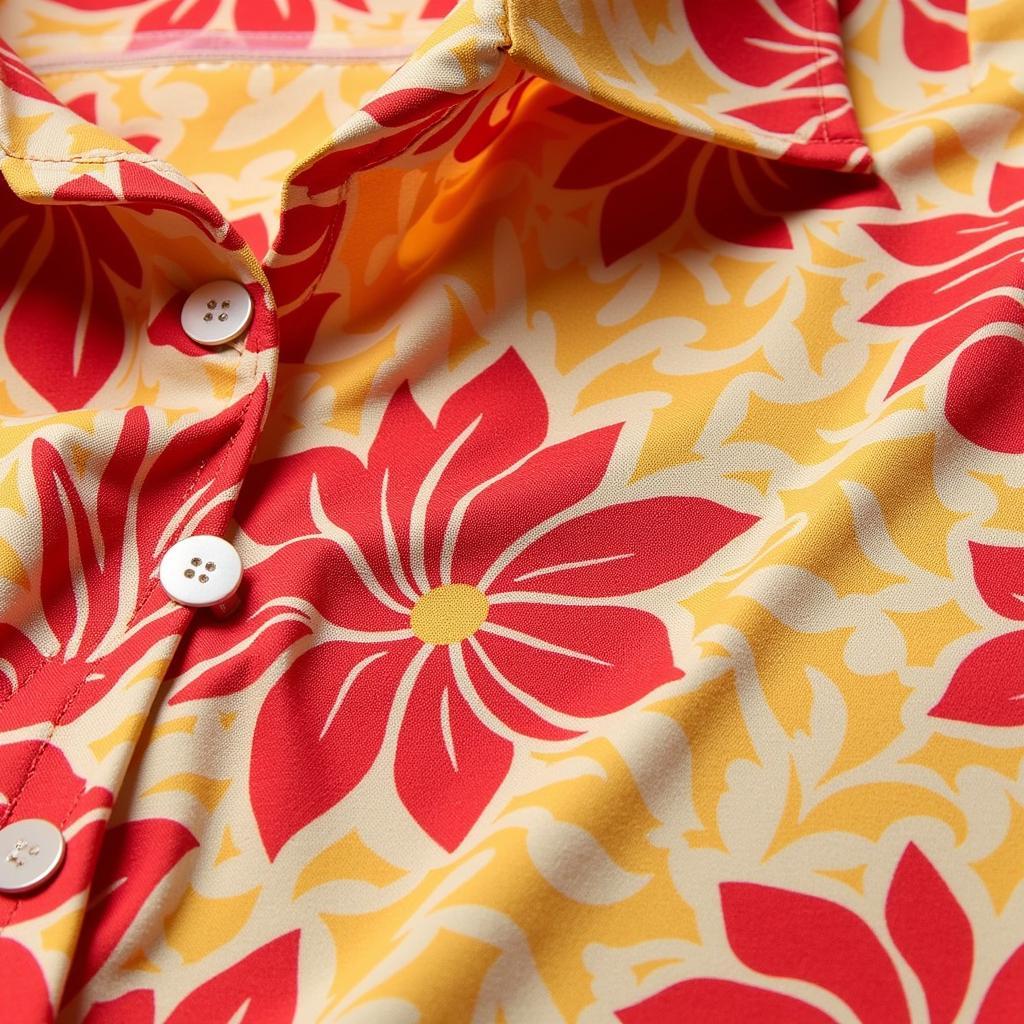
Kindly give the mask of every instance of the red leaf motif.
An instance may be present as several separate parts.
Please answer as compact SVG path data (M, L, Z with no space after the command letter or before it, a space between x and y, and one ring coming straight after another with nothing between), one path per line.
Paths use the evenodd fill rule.
M862 224L862 228L887 252L903 263L915 266L934 266L962 256L988 243L1008 229L1004 219L974 214L954 214L900 224Z
M898 976L887 954L867 924L850 910L825 899L766 886L744 883L723 883L720 888L726 930L731 947L739 959L751 969L774 976L794 978L820 985L843 1000L865 1024L909 1024L909 1013Z
M1024 454L1024 345L1016 339L1004 336L994 336L972 344L958 357L952 371L947 392L945 411L950 424L970 441L988 450L1012 454Z
M637 593L692 572L758 521L756 516L741 513L705 499L665 497L617 504L571 519L553 528L521 552L500 574L488 592L529 591L591 597L610 597Z
M993 979L980 1008L976 1024L1006 1024L1019 1018L1021 1008L1024 1004L1024 945L1012 954Z
M167 1020L166 1024L283 1024L291 1024L294 1018L298 987L297 978L300 933L297 929L266 944L202 985L182 1001Z
M314 9L311 0L287 0L283 5L271 0L236 0L235 9L235 21L238 28L243 31L295 32L299 33L312 32L315 25ZM301 38L283 45L302 45Z
M618 712L663 684L682 677L682 671L674 665L664 622L645 611L612 606L545 605L527 602L492 604L487 623L477 636L481 648L501 675L548 707L581 718ZM496 625L502 632L491 632Z
M149 989L139 989L128 992L116 999L94 1003L85 1017L83 1024L152 1024L155 1017L154 992Z
M127 822L109 829L106 835L92 882L93 899L86 913L64 992L64 1003L69 1003L108 960L129 927L157 886L184 856L199 845L192 833L179 823L166 819L146 819Z
M968 62L969 54L966 26L956 27L928 14L918 6L921 0L900 0L904 15L903 42L908 57L917 67L931 71L947 71L963 66ZM954 3L935 2L934 6L965 15L963 0L955 0Z
M47 985L41 969L35 958L25 947L9 938L0 938L0 1009L5 1024L50 1024L54 1018Z
M921 378L961 345L965 339L980 329L994 322L1012 322L1021 312L1020 304L1008 296L996 295L971 304L946 316L920 334L911 345L886 396L890 396Z
M166 0L144 14L136 25L135 34L130 46L136 48L151 45L146 35L150 32L161 33L171 31L203 28L212 18L220 5L220 0ZM154 39L158 44L162 37L157 34Z
M461 98L455 94L431 88L418 87L397 90L377 97L369 101L362 109L381 125L385 127L395 128L421 121L430 116L446 109Z
M972 541L969 546L973 564L975 582L983 599L990 608L1007 617L1018 620L1024 620L1024 548L988 545Z
M973 937L969 920L942 878L916 845L910 844L902 856L890 884L885 911L889 931L898 949L920 980L928 1003L931 1024L948 1024L955 1019L967 990L973 966Z
M608 266L657 238L677 221L686 205L687 179L699 145L691 140L684 140L668 150L663 158L641 174L611 188L602 207L600 223L600 239L603 261Z
M479 817L506 776L511 763L513 745L490 730L478 718L457 689L447 650L437 647L421 670L400 729L395 767L395 779L400 799L422 828L449 852L455 849Z
M995 211L1001 211L1021 201L1024 196L1024 168L996 162L993 172L989 195L989 205Z
M943 697L928 713L934 717L982 725L1011 727L1024 725L1024 631L1016 631L993 638L970 653L958 667Z
M125 341L125 323L110 275L121 277L129 286L138 287L142 273L130 242L110 214L98 206L32 207L26 214L29 228L22 260L6 261L0 273L0 295L10 293L29 260L30 247L38 247L43 255L13 303L3 337L7 355L14 369L57 410L86 407L120 363Z
M834 1024L831 1017L816 1008L790 996L731 981L712 979L694 979L680 982L631 1007L615 1012L621 1024L665 1024L685 1021L689 1024L753 1024L757 1022L779 1024Z
M250 798L266 851L272 860L294 834L339 802L363 779L380 750L398 683L417 646L407 641L388 646L333 642L321 644L298 658L271 689L260 711L254 733L250 773Z
M488 486L472 500L462 521L455 544L452 571L452 581L475 584L483 579L495 562L509 547L556 514L584 499L595 491L605 474L622 426L616 425L591 432L542 449L531 456L517 469ZM531 585L523 584L515 589L536 589Z
M563 189L588 189L606 185L635 175L676 140L674 133L627 118L622 118L591 135L572 156L555 181L555 187Z

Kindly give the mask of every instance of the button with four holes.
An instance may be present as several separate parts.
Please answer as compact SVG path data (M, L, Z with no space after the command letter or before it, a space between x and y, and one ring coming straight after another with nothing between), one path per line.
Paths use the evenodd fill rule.
M165 554L160 562L159 573L160 583L171 600L186 607L199 608L211 607L225 603L237 592L241 581L242 567L240 557L232 545L220 537L211 535L198 535L176 542Z
M191 293L183 305L180 318L183 330L196 343L206 346L218 346L236 339L246 331L252 319L253 303L248 291L239 283L231 280L218 280L203 285Z
M50 822L43 819L29 818L8 824L0 830L0 893L17 894L26 892L44 884L58 872L64 860L66 845L62 832Z

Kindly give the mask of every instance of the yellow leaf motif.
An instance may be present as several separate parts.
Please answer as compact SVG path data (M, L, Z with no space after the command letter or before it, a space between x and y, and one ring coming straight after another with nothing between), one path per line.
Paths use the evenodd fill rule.
M353 830L320 852L302 869L296 881L292 897L296 899L315 887L334 881L361 881L379 888L387 886L405 876L406 872L387 861L364 844L357 832Z
M948 825L956 844L963 842L967 833L967 823L962 811L946 798L921 786L900 782L883 781L853 786L839 790L815 803L807 812L803 813L803 799L795 765L791 763L790 781L785 808L773 841L762 859L766 861L794 842L812 836L826 833L849 832L876 843L887 829L903 819L917 816L934 818Z
M249 918L261 890L259 886L234 896L218 898L207 897L188 886L177 908L165 919L164 930L167 944L178 952L185 963L192 963L200 960L229 942L239 933Z

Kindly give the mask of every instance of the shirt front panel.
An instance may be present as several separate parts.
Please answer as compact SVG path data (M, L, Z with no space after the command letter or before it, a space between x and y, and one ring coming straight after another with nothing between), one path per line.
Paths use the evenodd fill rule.
M1019 379L1018 179L1007 138L968 127L996 101L1012 126L1021 98L1006 82L1013 46L979 45L965 75L962 18L928 9L946 66L877 25L902 25L895 5L864 3L846 13L844 57L875 169L807 167L808 149L732 136L735 104L712 103L727 127L689 133L650 111L651 93L606 90L611 59L636 64L619 40L580 49L590 5L548 26L549 11L461 7L413 62L288 174L280 233L262 271L226 224L211 233L176 210L142 211L104 199L108 216L191 239L170 287L140 289L153 304L124 328L140 366L173 330L173 303L221 259L263 296L268 325L237 351L181 358L159 381L208 403L181 419L148 393L119 412L115 374L85 404L103 408L85 428L64 408L33 478L23 476L33 432L11 443L15 523L39 508L39 537L15 533L17 637L42 636L37 599L92 582L83 538L107 521L104 491L130 494L127 520L228 533L247 567L241 607L221 621L161 606L144 630L110 632L110 692L51 732L78 665L53 683L55 710L21 697L39 721L4 719L11 778L44 764L38 802L97 852L71 883L28 900L2 938L24 969L22 998L63 991L66 1018L349 1020L673 1020L682 1013L849 1020L997 1019L1019 987L1021 747L1015 688L1021 424L1011 382ZM200 447L228 465L197 514L170 484L203 462ZM212 361L251 358L274 390L261 423L259 374L218 393ZM53 581L46 542L75 533L64 578ZM714 64L715 42L688 4L693 53ZM558 44L592 56L585 82L565 72ZM886 76L894 37L903 68L917 68L917 92ZM12 357L9 378L42 409L46 396ZM186 446L162 435L140 447L140 422L167 421ZM23 270L15 290L44 289L49 278ZM801 6L782 27L790 33L814 29Z

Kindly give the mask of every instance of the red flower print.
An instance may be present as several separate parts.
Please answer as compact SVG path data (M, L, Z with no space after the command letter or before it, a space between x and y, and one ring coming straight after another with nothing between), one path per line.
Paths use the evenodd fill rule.
M858 138L859 130L845 85L840 34L835 7L812 0L791 0L784 4L768 4L760 0L732 0L729 9L729 30L723 31L722 9L712 0L682 0L688 26L709 61L736 81L751 85L751 96L757 96L757 90L785 81L788 98L757 103L727 111L730 115L767 131L804 136L819 144L847 143ZM808 132L807 119L814 119L813 131Z
M271 689L258 716L253 743L249 793L265 845L272 858L295 832L342 800L380 761L390 761L398 794L415 821L444 848L456 848L507 775L518 735L557 741L583 733L590 719L624 709L663 683L678 678L663 621L631 604L635 595L688 574L754 523L754 517L699 498L655 497L609 505L601 489L619 435L617 425L545 446L548 414L540 389L518 356L511 351L447 400L434 425L404 386L392 397L365 464L341 449L315 449L254 466L237 508L242 531L261 544L277 546L291 606L321 624L324 641L296 659Z
M236 461L244 459L245 444L228 445L239 429L239 416L248 403L246 398L217 416L186 426L169 440L158 438L163 450L152 459L151 426L146 410L136 406L126 413L113 451L95 480L90 474L84 478L48 440L38 437L32 444L32 465L41 535L37 593L34 579L23 582L33 589L31 601L13 604L0 621L0 713L8 730L44 721L72 721L97 702L170 630L164 615L152 615L134 627L130 625L135 613L156 586L155 571L162 553L176 539L167 527L181 517L183 501L188 499L195 532L202 532L201 501L213 499L212 487L223 465L222 452L230 450ZM19 614L35 606L42 610L40 629L19 622ZM254 409L265 397L265 387L260 387ZM173 615L177 607L167 603L166 612ZM204 467L197 479L196 465Z
M910 1012L898 970L871 926L847 908L819 897L751 883L723 883L720 892L727 937L734 954L747 967L763 975L800 980L821 987L843 1001L863 1024L910 1024ZM927 1000L930 1024L952 1024L963 1004L974 966L974 939L967 916L940 875L915 844L908 845L895 870L885 902L885 920L892 943L917 978ZM786 995L726 980L703 978L683 981L617 1014L623 1024L644 1024L681 1019L706 1024L750 1020L781 1020L816 1024L833 1019L819 1009ZM1022 1005L1024 995L1024 947L1013 955L991 983L977 1019L988 1024L1013 1018L995 1016L999 1008Z
M198 847L199 843L190 831L178 822L163 817L125 822L108 830L93 868L90 902L85 914L63 995L65 1004L71 1002L86 984L105 964L157 886L185 856Z
M10 251L20 253L22 258L0 263L0 324L4 349L11 366L58 411L86 406L118 366L125 344L125 323L118 294L120 288L140 288L143 273L134 247L111 213L99 205L42 205L17 201L0 195L0 218L10 233L6 240ZM61 288L52 287L59 279Z
M64 821L69 807L75 808L63 827L68 829L84 817L111 806L114 799L110 791L100 786L87 786L86 781L72 770L64 754L51 743L26 740L0 746L0 774L9 790L6 802L0 812L0 827L11 821L29 818ZM76 830L68 842L64 865L54 881L43 888L17 898L6 895L0 896L0 922L4 922L13 906L17 905L19 921L35 918L53 911L90 884L97 851L105 829L103 820L95 818ZM45 785L21 786L33 774L45 781Z
M966 28L966 0L901 0L903 16L903 47L908 58L916 67L930 71L948 71L965 65L969 59L969 46ZM838 8L841 18L846 18L859 6L860 0L839 0Z
M51 1024L54 1018L47 985L41 968L32 953L13 939L0 937L0 990L8 1007L7 1024Z
M166 1024L204 1024L233 1021L267 1024L288 1024L293 1021L297 996L297 967L300 932L293 931L267 943L201 985L187 996L166 1019ZM152 989L135 989L115 999L92 1004L83 1024L152 1024L156 1014L154 995Z
M555 112L582 125L598 125L561 170L554 187L565 190L602 189L599 231L603 261L609 265L666 233L690 207L697 222L708 234L736 244L781 249L794 245L784 215L799 209L862 206L897 207L896 199L886 185L872 175L841 175L779 163L695 140L625 117L583 99L571 98L554 106Z
M928 713L935 717L992 726L1024 726L1024 629L993 637L971 652L958 667L943 697ZM1003 547L971 542L969 547L974 567L974 578L982 597L993 610L1008 618L1024 622L1024 548Z
M993 215L953 214L906 224L866 224L861 226L884 250L907 266L941 268L898 285L864 315L864 322L898 327L929 324L911 345L890 389L890 395L920 379L973 335L999 324L1020 322L1021 304L1013 295L1019 283L1019 267L1024 248L1024 180L1020 170L997 163L988 195ZM1015 454L1024 453L1024 343L997 331L970 344L957 358L950 374L945 410L948 421L967 439L989 450Z
M313 0L164 0L154 5L136 0L55 0L63 5L80 10L104 12L135 6L140 8L140 17L134 22L132 48L166 44L169 33L195 31L206 27L224 11L237 32L276 33L278 45L306 46L316 25L316 11ZM368 10L365 0L334 0L341 7L364 12ZM148 33L158 33L150 39Z

